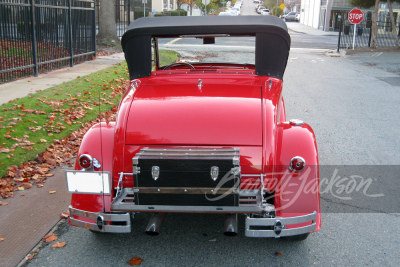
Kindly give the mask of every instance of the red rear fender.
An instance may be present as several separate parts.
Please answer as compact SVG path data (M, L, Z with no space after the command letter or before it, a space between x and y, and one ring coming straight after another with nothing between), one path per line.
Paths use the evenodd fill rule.
M317 232L321 224L320 209L319 168L318 155L316 141L314 133L310 126L306 124L300 125L291 125L289 122L279 123L278 129L277 148L277 184L275 192L275 204L278 216L287 217L299 216L311 213L317 211ZM300 157L304 159L306 165L304 169L299 171L289 169L290 163L294 157Z
M82 170L78 163L79 157L83 154L89 154L92 158L96 158L101 164L101 168L94 168L95 171L108 171L112 175L112 163L113 151L115 122L102 122L91 127L87 132L82 140L75 164L75 170ZM93 212L104 211L104 198L102 194L72 194L71 204L74 208ZM106 202L106 210L110 210L110 195L105 197L109 199Z

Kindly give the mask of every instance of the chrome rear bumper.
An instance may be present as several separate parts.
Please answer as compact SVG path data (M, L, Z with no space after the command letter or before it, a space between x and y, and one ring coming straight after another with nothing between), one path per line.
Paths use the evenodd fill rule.
M282 237L299 235L309 233L315 231L316 227L316 222L317 212L314 211L313 213L301 216L285 218L280 217L270 218L252 218L246 215L245 226L245 237L273 237L278 238ZM131 218L129 213L113 213L91 212L76 209L70 206L70 224L77 227L80 227L95 231L114 233L131 233ZM286 226L309 222L311 223L309 225L296 228L287 229ZM89 222L76 218L76 216L91 220L94 222Z
M112 213L92 212L84 211L74 208L71 206L69 207L70 215L70 224L77 227L87 228L87 229L101 232L118 233L131 233L131 221L129 213ZM77 219L75 216L86 218L94 221L93 223Z
M254 218L246 217L245 236L250 237L275 237L275 238L305 234L316 230L316 222L317 212L314 211L313 213L301 216L295 217L283 218L279 217L271 218ZM311 224L306 226L296 228L286 229L286 226L296 224L304 223L307 222L311 222Z

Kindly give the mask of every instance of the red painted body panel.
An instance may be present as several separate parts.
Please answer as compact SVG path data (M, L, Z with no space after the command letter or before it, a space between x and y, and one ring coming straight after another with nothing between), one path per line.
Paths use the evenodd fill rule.
M320 213L321 209L320 204L319 169L319 165L317 148L315 136L313 131L309 125L305 124L301 126L294 126L287 123L280 123L277 128L278 129L277 152L277 185L275 193L275 205L280 208L276 214L282 217L290 217L308 214L317 210L317 232L321 226L321 220ZM306 161L306 168L302 171L298 172L294 171L289 171L288 164L293 157L300 156Z
M234 145L239 146L243 145L260 146L262 141L261 134L261 88L260 77L253 75L218 75L218 79L210 75L201 74L195 75L171 75L169 80L166 75L160 76L153 76L148 79L143 79L131 107L127 123L126 136L126 144L165 145L198 145L202 146L213 145ZM200 78L203 86L198 87Z
M77 160L81 154L88 154L92 156L92 158L97 158L101 164L101 169L93 169L96 171L108 171L112 174L113 165L112 167L113 146L115 127L115 122L103 122L93 126L88 130L83 139L78 153ZM111 196L109 195L104 196L101 194L76 194L72 193L71 204L74 208L94 212L110 210ZM76 159L75 170L82 170Z

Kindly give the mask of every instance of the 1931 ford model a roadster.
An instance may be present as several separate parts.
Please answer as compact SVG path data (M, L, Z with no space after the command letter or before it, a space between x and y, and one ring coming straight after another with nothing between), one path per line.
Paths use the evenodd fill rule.
M146 233L157 234L165 213L225 213L224 234L236 236L238 229L238 214L245 215L245 235L251 237L294 237L302 240L310 233L319 230L321 225L320 208L318 156L314 133L308 125L299 120L286 121L282 89L282 80L290 49L290 40L285 22L272 16L242 16L234 19L227 17L164 17L139 19L132 23L122 38L122 44L130 73L131 85L120 103L116 122L103 122L92 127L84 136L77 158L75 170L66 172L68 189L72 194L70 224L95 231L120 233L131 231L131 214L142 212L154 213L146 229ZM177 62L168 62L161 56L163 48L178 51L182 59Z

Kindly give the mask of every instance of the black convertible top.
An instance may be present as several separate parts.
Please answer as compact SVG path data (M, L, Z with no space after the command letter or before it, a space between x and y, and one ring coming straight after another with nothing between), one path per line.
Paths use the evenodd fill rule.
M177 37L183 35L196 35L201 34L205 35L220 34L256 36L256 75L277 77L282 79L286 64L290 48L290 37L287 31L286 23L274 16L239 16L235 17L227 16L198 16L178 17L174 16L172 17L163 17L141 18L134 21L129 27L123 36L121 41L130 73L131 79L150 76L151 72L151 41L152 37Z

